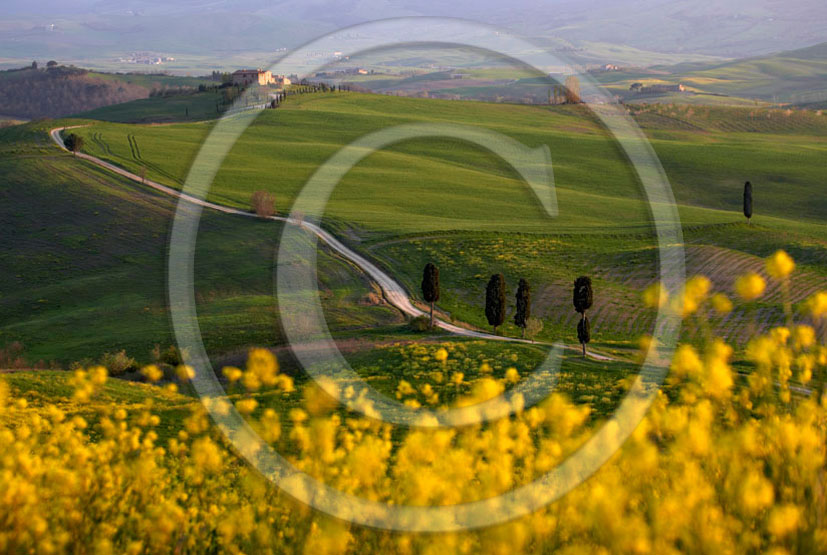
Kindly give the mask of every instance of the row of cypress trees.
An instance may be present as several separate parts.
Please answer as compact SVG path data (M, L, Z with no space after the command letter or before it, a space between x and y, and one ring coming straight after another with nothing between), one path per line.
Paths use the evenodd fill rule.
M591 340L590 322L586 313L593 303L593 292L591 280L588 276L580 276L575 280L573 290L573 304L575 309L581 316L577 326L577 335L585 357L586 346ZM485 317L496 335L498 327L504 323L506 314L506 285L504 275L500 273L491 276L486 287L485 306ZM430 304L430 327L434 326L434 305L439 299L439 269L432 263L427 263L424 269L421 287L424 300ZM522 329L522 335L524 338L531 312L531 292L529 283L524 279L520 279L516 295L516 308L514 316L514 324ZM752 185L749 181L745 183L743 197L743 212L749 223L753 214Z
M485 305L485 315L488 322L493 328L493 333L497 334L497 328L504 323L507 309L506 302L506 282L502 273L492 275L486 286ZM586 345L591 340L590 325L586 312L593 305L593 293L591 279L585 275L575 279L573 290L573 302L575 309L582 316L577 326L578 339L582 347L584 357L586 354ZM423 297L430 306L430 327L434 326L434 305L439 299L440 292L439 283L439 270L437 266L430 262L424 267L421 288ZM518 284L514 320L514 324L522 330L522 337L525 337L526 330L531 314L531 289L527 280L521 278Z

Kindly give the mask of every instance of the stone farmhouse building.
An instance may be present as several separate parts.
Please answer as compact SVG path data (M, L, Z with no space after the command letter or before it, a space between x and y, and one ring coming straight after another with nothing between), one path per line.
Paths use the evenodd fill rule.
M264 86L275 85L283 87L291 83L290 79L282 75L278 75L274 76L270 71L265 71L259 68L254 70L243 69L235 71L232 75L232 79L233 85L244 87L252 85L257 85Z

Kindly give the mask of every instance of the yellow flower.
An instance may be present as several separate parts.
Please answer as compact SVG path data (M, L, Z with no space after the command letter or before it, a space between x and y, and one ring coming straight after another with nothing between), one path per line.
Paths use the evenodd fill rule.
M654 283L645 289L642 295L644 304L646 307L653 308L659 308L667 302L668 298L667 292L660 283Z
M446 349L445 348L441 348L435 352L434 358L439 362L444 362L446 361L448 357L448 353Z
M258 405L257 401L254 399L241 399L235 403L236 408L241 414L248 415L253 413Z
M144 367L143 367L141 371L142 375L146 377L148 381L152 382L156 382L163 378L163 371L156 365L149 365Z
M511 367L506 370L504 377L506 381L510 383L517 383L520 379L519 373L516 368Z
M774 328L770 330L769 336L774 340L780 345L786 345L790 335L790 330L786 327L780 326Z
M827 291L819 292L808 299L805 306L808 313L815 319L819 319L827 315Z
M732 301L725 295L721 293L717 293L711 297L712 306L714 310L720 314L726 314L732 311L733 307Z
M711 287L711 282L704 276L697 275L690 278L686 283L685 289L687 294L694 298L699 300L704 298L708 293Z
M771 512L767 526L771 534L777 537L783 537L793 532L799 527L801 512L797 506L790 504L775 507Z
M192 450L192 457L194 462L199 470L216 471L220 469L222 464L222 457L218 446L208 437L203 437L198 439L193 443Z
M701 360L694 348L689 345L680 345L676 351L674 357L671 367L671 371L678 377L698 375L703 368Z
M489 377L485 377L474 383L470 397L462 400L464 404L473 404L482 402L496 397L502 393L505 387L499 382Z
M760 473L754 470L748 473L741 486L741 502L742 506L748 514L753 514L772 505L774 498L774 492L772 484Z
M816 338L815 331L811 326L803 325L799 325L795 327L794 339L797 349L806 349L815 344Z
M263 386L276 386L279 382L279 365L277 359L268 349L256 348L249 351L246 370L242 376L242 382L245 388L251 391L257 390Z
M316 415L329 412L335 408L338 404L337 400L330 395L338 395L338 388L332 379L325 377L321 377L317 382L309 385L305 388L304 395L304 406L310 414Z
M233 367L224 367L222 371L223 375L227 378L228 381L232 383L238 381L242 376L242 372L239 368Z
M795 262L784 250L779 250L768 258L765 265L768 274L775 279L780 280L789 276L795 268Z
M711 282L705 276L694 276L685 282L683 291L681 295L673 301L673 309L685 318L696 312L700 304L706 297L711 287Z
M401 380L397 387L397 393L398 393L397 397L415 394L416 392L412 385L406 380Z
M741 298L747 301L753 300L761 296L764 292L766 285L765 281L761 276L756 273L749 273L738 277L735 283L735 291Z
M195 377L195 371L191 366L187 365L179 365L176 369L176 373L179 380L184 381L189 381Z

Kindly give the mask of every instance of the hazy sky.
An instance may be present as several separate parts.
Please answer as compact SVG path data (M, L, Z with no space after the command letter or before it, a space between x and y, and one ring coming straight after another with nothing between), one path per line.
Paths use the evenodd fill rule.
M827 41L827 0L507 0L309 0L106 0L42 1L2 0L0 7L0 58L52 56L111 56L126 50L143 49L170 53L201 52L207 54L250 51L266 51L295 46L336 28L374 19L399 16L432 15L462 17L504 26L518 33L543 40L562 40L578 47L595 49L594 43L608 44L656 52L689 53L731 57L745 57L801 47Z

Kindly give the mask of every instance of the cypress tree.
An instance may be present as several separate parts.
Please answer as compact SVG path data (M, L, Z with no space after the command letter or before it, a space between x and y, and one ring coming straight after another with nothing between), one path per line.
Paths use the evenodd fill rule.
M488 321L489 325L493 326L494 334L498 333L496 328L504 323L506 302L505 293L505 282L503 274L493 274L490 279L487 286L486 291L485 314Z
M423 297L430 305L430 326L433 327L434 323L434 303L439 300L439 269L432 263L428 263L424 268L421 286Z
M743 212L748 221L749 225L753 213L752 198L752 187L751 182L747 181L744 186L743 201Z
M583 356L586 357L586 344L590 342L590 325L589 321L587 317L583 316L578 323L577 328L578 339L581 344L583 352Z
M528 283L525 279L520 279L516 296L516 310L514 318L514 324L522 329L522 337L525 338L526 329L530 315L530 306L531 300L530 287Z
M590 326L585 312L593 305L593 292L590 278L586 276L581 276L576 279L574 283L573 294L573 303L576 311L581 314L581 319L577 326L578 338L581 344L584 357L586 354L586 345L590 340Z
M74 154L75 154L83 148L84 142L82 137L71 132L64 140L64 144L66 148Z

